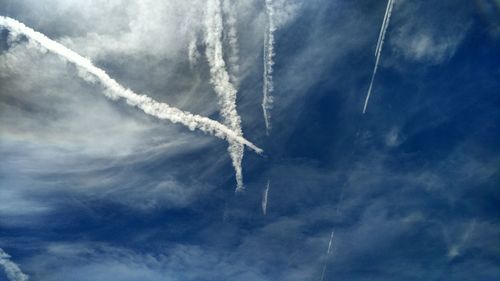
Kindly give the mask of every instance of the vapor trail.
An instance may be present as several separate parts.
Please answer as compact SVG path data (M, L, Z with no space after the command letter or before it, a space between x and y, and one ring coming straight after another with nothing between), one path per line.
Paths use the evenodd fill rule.
M197 40L196 35L192 34L191 37L188 47L188 56L190 67L193 68L197 63L200 56L200 55L197 48Z
M380 60L381 53L383 46L387 29L389 25L390 19L392 12L394 0L388 0L386 11L385 16L384 14L384 19L379 36L376 49L376 60L369 87L367 95L365 101L363 110L363 114L367 113L366 112L367 107L369 99L371 95L373 84L378 68Z
M262 205L262 210L264 215L268 214L267 213L268 195L270 187L270 181L268 180L266 189L265 190L263 194L263 197L261 205Z
M106 89L104 95L113 100L120 98L124 98L129 105L137 107L147 114L155 117L159 119L165 119L175 123L183 124L192 130L197 129L241 146L245 145L252 149L258 153L262 153L262 150L244 138L238 133L214 120L187 112L181 110L164 103L161 103L145 95L140 95L135 93L129 89L124 87L114 80L103 70L93 65L91 61L40 33L26 26L22 23L14 19L8 17L0 16L0 26L10 30L15 35L23 35L33 42L54 53L77 66L92 77L86 76L82 76L85 80L95 82L97 79Z
M331 235L329 242L327 251L327 255L330 255L332 246L332 244L334 236L334 230L333 232L332 230Z
M221 6L220 0L209 0L207 3L207 13L205 25L205 32L206 54L210 68L211 82L218 97L219 104L221 108L220 112L223 119L223 123L231 129L237 136L242 136L241 121L236 109L236 97L237 91L234 85L231 83L224 59L222 42L223 26ZM244 148L242 144L228 139L229 145L228 150L230 154L235 171L237 184L236 191L244 189L243 183L242 166L242 161L244 153Z
M274 36L274 32L276 29L273 17L274 15L274 8L272 0L265 0L265 4L267 17L267 28L265 33L264 42L264 47L263 58L264 62L263 85L263 94L262 107L265 123L266 129L266 133L269 135L271 128L270 112L268 112L272 109L273 99L271 94L274 90L273 80L273 76L274 54L274 45L275 41Z
M327 250L327 258L330 257L331 253L331 251L333 243L334 235L334 231L332 231L331 234ZM321 277L321 281L323 281L325 276L327 264L328 261L325 261L323 268Z
M380 48L380 44L382 40L382 39L385 35L385 32L387 24L387 20L390 13L389 12L391 6L391 2L394 0L388 0L388 5L387 3L386 10L384 16L383 22L379 33L379 37L377 43L377 45L375 51L375 55L376 57L378 53Z
M6 275L10 281L26 281L30 278L20 270L19 266L10 260L11 256L4 251L4 250L0 248L0 266L2 266L4 270Z
M223 0L222 7L225 17L228 28L227 33L227 37L229 44L229 54L228 58L229 64L228 64L230 71L230 81L237 87L239 83L239 75L240 71L239 62L239 50L238 41L237 22L235 14L234 4L231 3L231 0Z

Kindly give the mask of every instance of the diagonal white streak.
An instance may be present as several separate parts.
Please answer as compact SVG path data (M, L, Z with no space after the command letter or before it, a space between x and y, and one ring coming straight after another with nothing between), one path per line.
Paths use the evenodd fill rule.
M4 250L0 248L0 265L4 270L6 275L9 279L11 281L26 281L29 279L28 276L21 271L18 265L10 260L11 256L4 251Z
M334 231L332 231L331 234L327 250L327 257L330 257L333 244L334 235ZM321 279L319 280L323 281L325 276L327 266L327 262L329 261L325 261L322 271Z
M208 0L206 12L205 32L206 55L210 68L211 82L218 97L220 108L220 112L223 119L223 123L231 129L237 136L242 136L241 121L240 117L237 112L236 105L236 99L237 91L234 85L230 82L230 78L226 68L224 58L222 42L223 26L221 6L220 0ZM244 153L244 147L239 143L232 140L228 140L229 144L228 150L230 154L235 171L237 184L236 191L244 189L243 183L242 166L242 161Z
M225 22L228 27L226 34L228 40L229 46L228 64L230 71L230 78L232 83L237 87L239 83L240 66L239 65L239 52L238 39L237 22L235 13L234 4L232 0L223 0L222 4L222 8L224 13L225 18Z
M263 214L266 215L267 213L268 197L270 186L270 181L268 180L266 188L263 194L262 203L261 203Z
M327 251L327 255L329 255L331 252L333 239L334 237L334 231L332 231L331 234L329 242Z
M363 114L367 113L366 112L367 107L371 94L375 77L377 72L380 60L380 58L386 34L389 24L392 12L394 0L388 0L387 9L386 7L386 12L379 37L379 38L376 49L376 60L373 72L371 78L369 88L366 97L363 109Z
M273 76L274 54L275 56L274 47L275 40L274 37L274 32L276 29L274 21L274 8L272 0L265 0L265 5L267 17L267 28L265 33L264 42L263 62L264 66L263 79L263 94L262 107L266 129L266 133L269 135L271 128L271 121L270 110L272 109L273 101L272 93L274 90Z
M391 2L394 0L388 0L388 2L386 6L386 10L384 16L383 22L379 33L379 37L377 41L377 45L375 51L375 57L376 57L378 53L380 48L380 44L385 33L383 32L386 30L388 15L389 17L389 11L391 7Z
M262 150L249 141L242 137L241 134L214 120L187 112L181 110L164 103L161 103L145 95L140 95L121 85L113 79L103 70L97 67L88 59L83 57L59 43L32 29L20 22L11 18L0 16L0 26L10 30L15 35L24 35L31 41L36 43L66 60L74 64L98 80L106 90L103 94L107 97L114 100L121 98L125 99L129 105L139 108L145 113L154 117L171 121L173 123L180 123L192 130L197 129L241 146L245 145L252 149L258 153L262 153ZM89 80L87 76L83 78Z

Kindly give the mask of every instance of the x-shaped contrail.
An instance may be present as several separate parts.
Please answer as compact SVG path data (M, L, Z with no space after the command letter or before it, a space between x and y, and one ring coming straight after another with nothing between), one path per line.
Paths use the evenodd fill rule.
M82 70L91 75L95 79L83 78L90 82L99 81L106 90L103 92L105 96L113 100L123 98L130 105L139 108L145 113L160 119L165 119L175 123L179 123L187 127L192 130L197 129L228 141L230 145L242 147L246 146L260 154L264 151L243 137L239 124L236 125L229 122L225 125L209 118L194 114L157 101L148 96L138 94L123 86L113 79L102 69L94 65L89 59L85 58L59 43L38 32L18 21L8 17L0 16L0 27L6 28L15 36L23 35L38 46L51 52L74 64ZM239 119L235 111L229 114L230 116Z

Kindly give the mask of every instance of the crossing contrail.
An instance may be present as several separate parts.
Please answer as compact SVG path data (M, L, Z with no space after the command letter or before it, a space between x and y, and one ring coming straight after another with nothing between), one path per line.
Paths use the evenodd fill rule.
M270 187L270 181L268 180L266 188L263 194L262 203L261 202L263 214L266 215L267 213L268 195Z
M383 46L387 30L390 20L392 12L394 0L388 0L386 11L380 33L375 52L376 60L369 87L367 95L365 101L363 110L363 114L365 114L372 90L374 81L376 75L380 60L381 53Z
M173 123L180 123L192 130L197 129L241 146L245 145L258 153L262 153L262 150L249 141L242 137L241 133L237 132L218 122L211 119L180 110L167 104L159 102L145 95L140 95L121 85L113 79L103 70L97 67L88 59L83 57L59 43L50 39L43 34L32 29L17 20L8 17L0 16L0 27L3 27L11 31L13 35L23 35L33 42L65 59L65 60L74 64L87 73L92 75L92 80L88 77L83 77L85 80L94 82L96 78L105 88L104 95L112 100L116 100L123 97L129 105L139 108L145 113L154 117L171 121Z
M222 40L223 28L221 5L220 0L209 0L207 3L205 29L206 56L210 67L211 82L218 97L219 104L221 108L220 112L223 119L223 123L239 136L242 136L241 119L237 112L236 105L236 99L237 91L234 85L231 83L224 59ZM236 175L237 186L235 190L239 191L243 189L242 161L244 153L244 148L242 144L228 139L229 145L228 149Z
M0 249L0 266L2 266L6 275L10 281L26 281L30 278L20 270L19 266L10 260L11 256L5 252L1 247Z
M240 71L239 60L239 52L238 39L237 22L235 12L234 5L231 0L223 0L222 7L225 17L225 21L228 27L227 32L227 36L228 42L229 47L228 64L230 72L230 80L236 88L239 83L239 75Z
M263 57L264 63L263 82L263 94L262 107L266 129L266 133L269 135L271 128L270 112L269 112L272 108L273 100L272 93L274 90L273 80L274 50L274 45L275 41L274 36L274 32L276 29L274 21L274 8L272 0L265 0L265 5L267 17L267 26L264 39L264 48Z

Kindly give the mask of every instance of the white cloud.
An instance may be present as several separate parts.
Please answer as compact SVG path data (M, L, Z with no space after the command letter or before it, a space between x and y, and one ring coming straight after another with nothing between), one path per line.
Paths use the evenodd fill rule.
M451 6L447 3L433 2L426 3L422 2L402 1L397 1L395 9L395 22L389 29L389 41L392 48L400 55L409 60L414 61L434 64L438 64L446 61L452 57L461 43L469 28L470 24L464 15L464 10L459 7Z
M26 281L29 279L27 275L22 272L18 265L10 260L10 255L9 255L0 248L0 266L2 266L5 271L6 274L10 281Z

